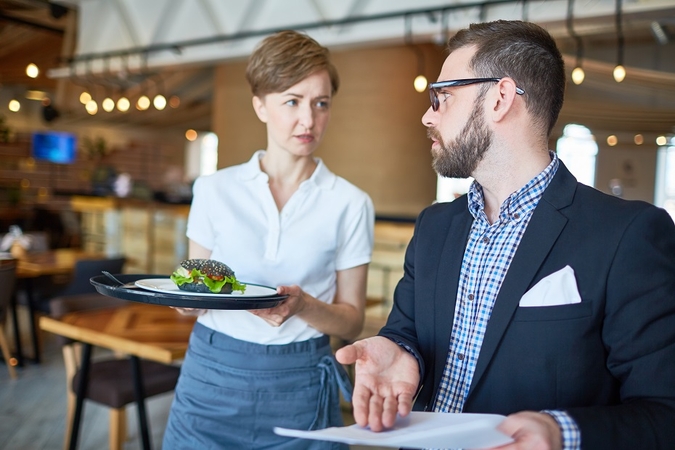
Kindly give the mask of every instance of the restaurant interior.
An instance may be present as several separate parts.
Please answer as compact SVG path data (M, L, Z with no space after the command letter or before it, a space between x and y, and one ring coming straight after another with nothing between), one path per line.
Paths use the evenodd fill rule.
M79 321L65 324L61 317L83 307L63 298L98 295L88 280L105 270L122 278L135 274L169 275L189 251L185 231L195 177L248 160L253 152L265 146L265 130L254 114L244 73L248 55L262 38L279 29L303 30L329 48L341 81L327 134L316 154L331 170L370 194L376 212L375 247L368 274L368 305L362 337L375 334L387 316L417 213L434 202L450 201L466 192L470 180L439 179L431 167L430 144L420 118L429 106L427 83L435 80L444 59L444 42L457 30L477 21L516 19L536 22L551 32L564 56L568 78L565 103L549 143L579 180L609 194L656 204L675 216L675 3L671 0L384 0L291 0L160 0L149 2L126 0L0 0L0 256L0 343L4 353L0 367L0 449L73 447L73 422L79 424L80 448L159 448L176 374L193 320L158 312L153 316L142 305L105 317L98 309ZM88 397L85 409L70 380L80 374L78 339L95 352L89 383L96 387L97 356L126 355L144 368L147 405L135 400L133 365L119 368L123 382L116 402ZM103 339L96 333L103 329L115 339Z

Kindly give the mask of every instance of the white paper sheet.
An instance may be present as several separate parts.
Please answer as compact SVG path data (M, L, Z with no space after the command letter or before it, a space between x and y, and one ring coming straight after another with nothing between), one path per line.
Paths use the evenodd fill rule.
M505 416L490 414L411 412L407 417L398 419L392 429L376 433L357 425L327 428L322 430L306 431L275 427L274 432L279 435L292 437L339 442L348 444L399 448L403 447L417 449L429 448L442 449L479 449L493 447L513 442L511 438L496 429Z

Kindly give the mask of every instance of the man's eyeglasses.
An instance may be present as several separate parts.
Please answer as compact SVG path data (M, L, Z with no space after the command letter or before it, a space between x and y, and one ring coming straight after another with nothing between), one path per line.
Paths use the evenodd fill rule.
M480 83L491 82L499 82L502 78L470 78L468 79L461 79L444 81L434 82L429 84L429 91L431 103L433 111L438 111L440 104L438 96L439 90L445 88L457 86L462 86ZM518 95L522 95L526 92L522 89L516 86L516 92Z

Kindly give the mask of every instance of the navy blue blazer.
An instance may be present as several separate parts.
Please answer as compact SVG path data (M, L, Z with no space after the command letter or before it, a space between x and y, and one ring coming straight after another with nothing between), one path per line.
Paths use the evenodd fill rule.
M498 294L484 338L464 412L508 414L524 410L558 409L567 411L581 428L583 449L675 449L675 224L665 211L647 203L614 198L577 182L562 162L533 214ZM414 235L406 251L403 277L395 289L393 310L380 334L410 347L421 363L422 379L414 410L430 410L434 401L448 353L461 265L472 220L465 196L450 203L436 204L425 209L416 220ZM582 303L544 307L519 307L519 300L536 282L568 265L573 267Z

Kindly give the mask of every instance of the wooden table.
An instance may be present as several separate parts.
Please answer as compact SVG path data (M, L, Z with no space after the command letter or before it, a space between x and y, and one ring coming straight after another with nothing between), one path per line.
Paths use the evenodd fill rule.
M90 362L92 344L130 355L134 376L133 380L137 399L139 423L143 441L143 448L150 449L150 441L146 418L144 397L139 358L151 360L167 364L182 358L187 350L189 336L196 318L182 315L169 307L129 302L115 308L69 313L58 319L46 316L40 317L39 328L83 343L80 371L81 375L76 394L77 400L70 440L70 449L76 448L80 420L82 412Z
M79 249L67 249L63 248L42 252L28 253L23 257L17 260L17 278L25 279L29 279L47 275L66 275L71 274L77 260L100 258L104 256L98 253L87 252Z
M77 249L57 249L43 252L27 253L21 258L16 259L17 265L16 276L18 281L22 283L27 295L27 306L29 311L32 342L33 346L34 362L40 363L39 341L35 324L35 317L33 284L35 279L42 276L70 275L73 271L75 265L78 260L101 258L101 254L89 252ZM19 367L23 365L24 359L16 308L16 299L14 299L11 307L17 359Z

